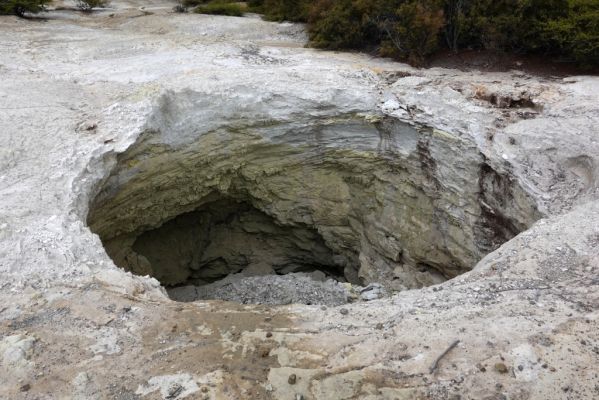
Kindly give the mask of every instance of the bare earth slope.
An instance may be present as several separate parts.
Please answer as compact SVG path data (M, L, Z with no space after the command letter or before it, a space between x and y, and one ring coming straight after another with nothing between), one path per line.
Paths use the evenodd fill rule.
M442 69L419 70L397 63L356 54L324 52L304 48L305 37L300 25L266 23L256 17L236 18L173 14L170 3L113 3L113 9L87 15L55 10L44 23L0 16L0 399L270 399L599 399L599 78L578 76L557 80L536 78L519 72L478 74ZM335 307L297 305L270 307L210 301L187 303L170 302L156 280L135 276L116 267L86 223L90 202L118 163L117 156L162 126L161 141L182 148L198 137L226 126L231 120L300 121L304 118L333 119L340 115L358 115L370 124L372 118L426 125L448 143L468 143L498 176L509 176L536 205L534 217L516 206L510 218L534 225L481 260L473 270L437 286L401 292L390 298ZM431 176L443 178L465 168L465 158L446 159ZM178 125L177 112L193 104L193 120ZM492 211L498 207L492 196L481 200ZM378 138L365 147L387 146L386 138Z

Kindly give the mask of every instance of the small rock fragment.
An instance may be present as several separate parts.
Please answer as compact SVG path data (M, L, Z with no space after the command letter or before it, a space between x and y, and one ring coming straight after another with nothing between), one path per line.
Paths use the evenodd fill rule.
M387 296L385 289L380 284L376 283L372 283L360 291L360 298L364 301L368 301L378 299Z
M288 382L290 385L294 385L296 383L297 379L297 378L296 374L291 374L288 378Z
M508 372L508 368L505 364L500 362L501 363L496 363L494 367L496 371L503 374Z
M185 388L181 385L177 383L173 383L168 389L166 398L168 399L172 399L176 398L183 390Z
M98 125L97 122L93 121L85 121L81 123L80 123L78 127L79 132L80 131L84 131L91 132L95 131Z
M343 315L347 315L349 313L348 309L344 308L342 308L338 311Z

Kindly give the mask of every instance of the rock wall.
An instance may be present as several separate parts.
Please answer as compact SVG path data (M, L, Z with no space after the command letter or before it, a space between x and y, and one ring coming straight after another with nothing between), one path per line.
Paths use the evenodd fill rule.
M246 203L270 217L276 224L288 230L302 230L315 232L309 251L326 257L314 256L309 262L341 269L348 282L359 283L382 282L394 290L426 286L455 276L471 269L482 257L532 224L540 215L533 201L510 175L494 171L469 137L420 126L409 125L381 115L354 113L323 117L309 113L284 120L253 120L248 110L240 119L207 127L195 125L197 114L206 98L187 91L179 97L177 93L167 93L162 97L139 140L119 157L116 167L93 202L88 220L90 227L101 236L109 253L118 265L139 274L151 274L168 284L181 283L190 276L189 269L202 269L197 265L168 279L164 260L151 262L140 244L141 235L183 214L192 212L224 198ZM244 265L263 262L278 270L284 267L279 255L272 251ZM196 252L202 248L209 253L210 241L229 246L214 233L202 235L207 244L193 244ZM219 270L235 272L240 264L214 253L212 259L221 258ZM198 272L197 279L211 274ZM188 263L186 255L181 262Z

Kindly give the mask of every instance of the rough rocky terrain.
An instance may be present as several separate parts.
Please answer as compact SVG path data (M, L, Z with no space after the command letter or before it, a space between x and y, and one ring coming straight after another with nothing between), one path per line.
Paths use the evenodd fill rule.
M257 17L236 18L174 14L170 2L113 2L113 8L86 15L68 11L51 11L46 22L0 17L0 346L0 399L22 399L594 399L599 397L599 177L599 79L594 77L540 78L519 72L481 73L439 69L421 70L364 55L307 50L301 25L265 23ZM261 218L269 217L258 231L300 248L281 255L277 268L310 262L335 269L352 283L379 283L399 292L391 297L330 307L319 305L265 306L216 301L177 302L169 299L157 280L123 271L115 262L141 275L158 267L137 253L136 241L179 215L195 211L208 215L213 202L252 204L250 225L235 211L242 244ZM220 271L262 267L240 247L242 258L220 253ZM196 259L183 246L180 253L192 257L182 266L183 284L201 266L216 265L214 259ZM271 255L274 245L266 239L259 249ZM147 241L146 252L160 242Z

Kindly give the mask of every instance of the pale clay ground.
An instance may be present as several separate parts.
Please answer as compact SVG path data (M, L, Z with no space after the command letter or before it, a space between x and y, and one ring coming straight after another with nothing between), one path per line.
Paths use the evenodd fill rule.
M302 48L305 38L300 26L261 22L257 17L235 18L172 14L170 2L113 2L114 9L84 16L70 11L51 12L46 22L0 17L0 398L5 399L159 399L164 398L209 399L594 399L599 398L599 204L597 197L599 150L599 78L540 79L517 72L486 74L437 69L417 70L401 64L357 54L318 51ZM285 100L285 107L272 107L273 118L289 115L311 103L335 104L338 112L379 110L391 116L473 136L482 152L494 163L511 166L514 174L539 200L548 217L482 260L473 271L436 287L403 292L390 299L323 309L319 306L261 307L218 302L176 303L166 299L155 280L133 276L116 268L85 223L88 204L97 183L110 172L118 152L124 151L138 137L159 94L191 90L213 97L268 110L274 94ZM524 90L539 105L533 118L480 101L487 92L514 99ZM227 114L206 116L198 125L218 124ZM456 340L461 341L444 356L431 374L430 365ZM98 125L92 133L84 129L89 120Z

